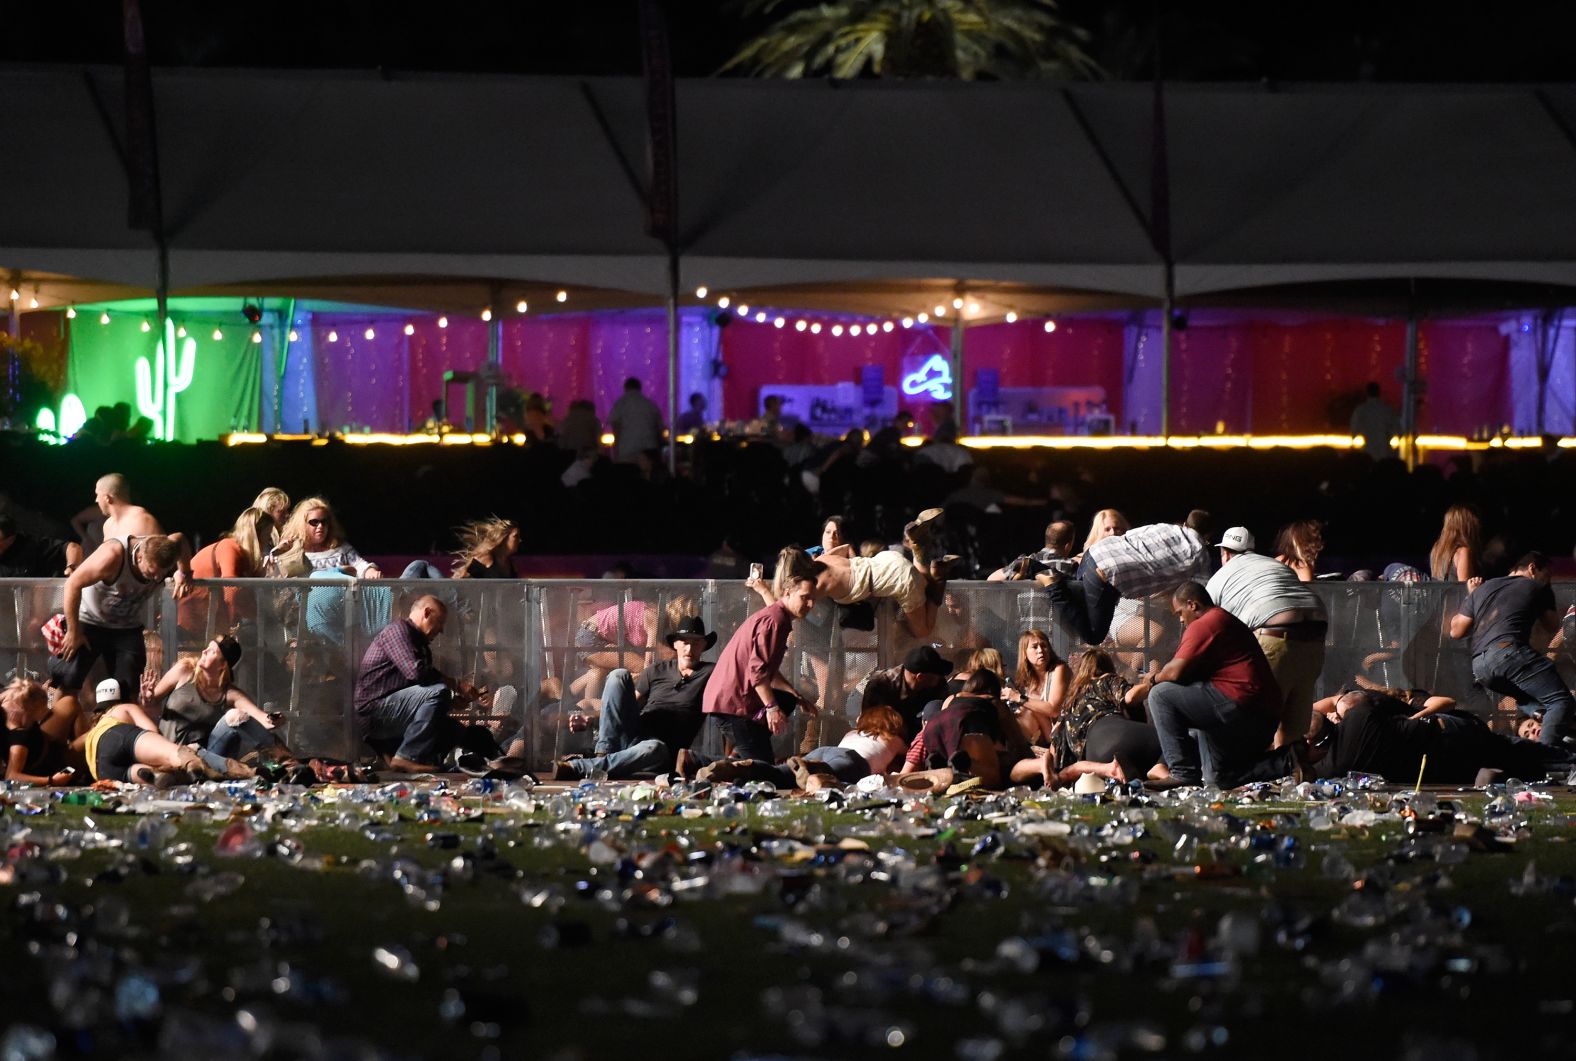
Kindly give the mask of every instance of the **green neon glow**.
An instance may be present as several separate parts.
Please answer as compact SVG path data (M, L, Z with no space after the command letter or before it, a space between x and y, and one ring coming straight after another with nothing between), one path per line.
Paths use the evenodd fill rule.
M49 408L40 408L34 423L42 435L51 436L45 440L60 446L70 439L85 425L87 418L84 404L77 395L69 393L63 397L58 415Z
M153 438L169 441L175 440L176 396L190 386L194 372L196 341L189 337L181 340L177 351L177 338L174 322L166 318L163 339L158 343L152 367L146 357L139 357L135 365L135 378L139 411L153 422Z

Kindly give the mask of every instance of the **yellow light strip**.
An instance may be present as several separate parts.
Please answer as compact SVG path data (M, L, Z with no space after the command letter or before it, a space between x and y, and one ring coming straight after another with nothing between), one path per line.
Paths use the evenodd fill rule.
M977 449L1003 449L1102 450L1167 448L1181 450L1199 449L1218 450L1247 448L1255 450L1331 448L1347 450L1361 448L1360 438L1340 434L1264 435L1221 434L1193 436L1047 436L1040 435L970 436L958 439L961 445ZM487 446L496 440L483 433L450 432L443 435L375 433L335 435L331 438L353 445L404 445ZM1539 449L1545 444L1541 437L1498 437L1480 441L1452 435L1418 435L1415 442L1420 449L1474 452L1496 449ZM302 434L267 434L238 431L220 437L227 447L271 442L310 442L314 445L327 445L331 437ZM916 435L902 438L902 445L917 448L927 440ZM498 440L524 446L528 440L524 434L514 434ZM1558 439L1558 448L1576 448L1576 437ZM697 440L694 434L680 434L676 441L687 446ZM613 434L601 435L602 445L613 445ZM1391 438L1390 448L1399 450L1401 439ZM710 437L718 441L722 436L713 433Z

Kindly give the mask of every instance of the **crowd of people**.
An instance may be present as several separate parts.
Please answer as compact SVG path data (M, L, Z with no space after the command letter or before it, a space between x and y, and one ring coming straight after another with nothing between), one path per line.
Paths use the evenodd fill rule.
M1026 621L1015 646L974 643L950 660L932 643L970 527L951 525L943 508L926 509L904 525L900 543L855 539L845 518L828 517L814 548L783 547L771 572L753 571L745 583L761 600L708 662L719 640L685 598L660 610L632 600L587 614L572 647L584 670L563 694L569 730L595 732L588 753L558 756L550 767L558 780L667 774L716 781L755 779L809 791L876 778L914 788L1131 782L1234 785L1253 780L1365 770L1396 780L1472 780L1483 770L1538 776L1569 769L1573 697L1539 638L1560 634L1548 556L1530 551L1504 577L1483 579L1481 522L1467 505L1448 510L1426 572L1397 563L1379 578L1459 580L1468 591L1448 635L1468 643L1475 680L1520 707L1527 720L1516 737L1492 732L1480 717L1427 690L1382 688L1367 680L1320 699L1329 625L1322 596L1311 590L1323 544L1317 521L1291 522L1264 553L1245 526L1213 534L1209 512L1193 509L1179 521L1132 526L1118 509L1097 510L1086 528L1061 518L1045 527L1043 546L999 566L989 578L1021 582L1044 605L1043 618ZM260 708L234 680L244 648L228 631L248 619L248 596L206 582L261 577L330 583L386 577L350 543L328 499L264 488L223 537L197 550L133 500L125 477L109 473L96 482L93 515L78 515L79 542L30 536L0 512L0 577L63 578L63 608L42 630L50 651L47 675L14 674L4 691L9 779L57 784L86 779L170 784L201 777L247 777L263 765L300 762L279 731L282 715ZM463 725L456 710L467 703L491 709L499 695L435 666L432 642L444 633L455 598L436 588L385 601L388 613L363 654L348 701L360 754L397 773L455 769L518 777L530 767L517 713L488 710L488 725ZM818 679L821 703L783 670L790 645L821 644L811 614L824 598L845 630L873 630L875 602L891 601L906 651L900 665L863 676L845 707L832 683ZM464 524L450 564L415 561L399 573L402 580L511 578L521 528L496 517ZM166 669L149 662L143 628L148 602L168 581L185 632L220 631ZM1182 628L1170 658L1139 671L1132 646L1156 641L1147 627L1158 603ZM345 588L326 584L305 593L305 630L335 637ZM1064 661L1053 648L1055 629L1086 647ZM796 755L774 752L798 714ZM101 663L104 678L88 696L84 687Z

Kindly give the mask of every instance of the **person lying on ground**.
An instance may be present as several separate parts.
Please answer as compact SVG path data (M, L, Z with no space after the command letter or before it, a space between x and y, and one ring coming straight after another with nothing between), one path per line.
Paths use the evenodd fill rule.
M715 782L770 781L781 791L799 789L809 793L825 788L853 784L872 774L885 774L908 748L903 717L890 707L877 705L865 709L838 745L818 747L802 756L792 756L781 765L756 760L724 759L700 768L695 775L697 780Z
M167 787L172 784L185 784L197 779L245 779L255 776L252 769L234 760L222 759L223 769L207 761L191 748L176 744L159 733L155 724L137 704L121 702L103 711L86 734L72 742L71 748L82 755L93 781L123 781Z

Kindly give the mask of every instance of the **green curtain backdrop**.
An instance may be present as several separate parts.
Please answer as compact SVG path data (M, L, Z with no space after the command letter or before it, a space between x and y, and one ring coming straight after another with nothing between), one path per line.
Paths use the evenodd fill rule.
M187 328L188 336L196 341L191 382L176 398L173 439L181 442L210 440L233 430L255 430L259 419L262 344L252 342L253 326L237 315L233 320L217 320L211 315L182 316L172 312L173 323ZM151 369L159 337L154 315L112 315L109 324L100 324L98 312L83 310L71 321L68 390L80 397L90 417L98 406L126 402L132 407L133 419L140 415L135 366L139 357L148 357ZM153 329L145 333L140 329L145 318ZM221 340L212 338L216 327L222 332Z

